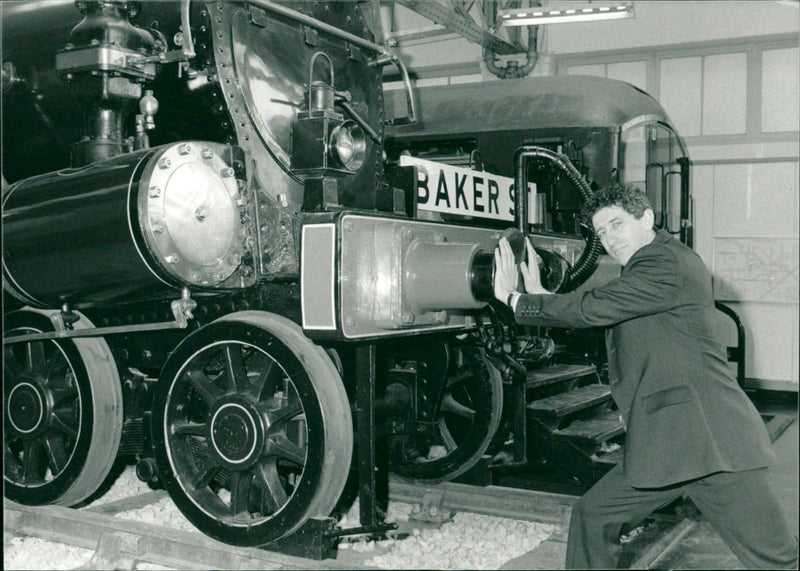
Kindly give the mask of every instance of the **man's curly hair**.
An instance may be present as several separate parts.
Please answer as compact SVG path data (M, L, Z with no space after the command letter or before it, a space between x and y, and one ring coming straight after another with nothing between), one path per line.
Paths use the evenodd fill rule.
M653 208L645 194L639 188L632 186L626 186L619 184L614 184L595 191L590 198L584 204L582 210L582 215L585 223L592 229L592 217L596 212L602 208L610 206L618 206L638 219L642 217L645 211Z

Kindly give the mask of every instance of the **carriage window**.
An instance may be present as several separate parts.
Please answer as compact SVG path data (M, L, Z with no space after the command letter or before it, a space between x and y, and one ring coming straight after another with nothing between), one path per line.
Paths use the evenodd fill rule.
M648 144L647 180L648 196L653 204L656 215L656 224L658 228L662 228L676 234L680 231L680 222L681 214L680 210L681 192L680 170L677 159L683 156L677 137L673 131L662 125L650 125L649 129L650 133Z
M630 185L635 186L644 190L646 185L646 176L647 150L646 146L648 125L640 125L623 132L622 136L623 148L623 163L622 178L621 182L625 185Z
M623 148L623 159L622 180L623 184L637 186L645 191L654 209L656 227L665 229L676 234L680 229L680 218L681 190L680 169L676 159L683 157L679 142L674 132L665 126L651 123L639 125L627 130L622 134Z

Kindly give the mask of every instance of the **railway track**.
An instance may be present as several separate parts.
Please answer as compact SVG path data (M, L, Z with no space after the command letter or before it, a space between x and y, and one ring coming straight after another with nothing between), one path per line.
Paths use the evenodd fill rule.
M376 554L372 550L342 549L330 551L330 558L306 558L259 548L239 548L217 541L202 533L118 517L120 513L143 509L165 501L168 496L162 491L150 491L83 509L49 506L28 507L4 500L5 533L16 536L33 537L91 550L94 554L83 568L98 569L136 569L152 565L173 569L213 568L218 569L375 569L367 561ZM390 501L413 505L409 521L400 522L395 537L411 535L415 528L435 529L452 520L455 513L466 512L530 522L552 524L553 533L534 550L518 558L521 566L513 568L545 569L563 566L567 524L575 496L491 486L481 487L452 483L422 486L393 481L390 486ZM624 547L626 565L632 568L648 568L655 565L695 526L692 518L669 518L654 519ZM329 525L332 531L332 520L320 520L318 525Z
M335 560L316 561L255 548L239 548L215 540L199 532L188 531L117 517L116 514L156 503L166 496L165 492L155 491L89 509L79 510L58 506L28 507L4 500L5 532L21 536L31 536L93 550L94 554L88 568L135 569L144 562L174 569L194 569L205 568L228 569L348 569L365 567Z

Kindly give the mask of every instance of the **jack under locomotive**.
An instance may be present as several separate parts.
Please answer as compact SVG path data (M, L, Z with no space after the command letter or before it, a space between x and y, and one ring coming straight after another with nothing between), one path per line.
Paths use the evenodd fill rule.
M473 467L505 435L504 392L530 369L551 362L555 343L537 330L517 330L503 309L492 302L492 252L500 237L507 234L520 250L522 234L535 229L534 243L545 261L548 288L563 291L598 278L599 243L563 217L527 217L539 203L509 189L535 183L554 206L570 184L575 194L591 192L586 169L576 168L551 137L513 139L516 147L500 146L502 161L504 213L493 220L424 214L425 167L398 155L429 157L442 149L472 158L477 148L422 138L385 148L385 125L414 124L417 113L403 62L376 42L357 2L131 2L112 0L3 4L3 111L4 480L6 497L21 503L79 505L99 490L119 456L136 456L139 477L162 484L186 517L207 535L238 545L261 545L295 532L310 519L332 513L353 470L374 499L376 451L386 453L390 470L399 477L431 483L453 479ZM400 112L386 113L382 79L386 65L396 67L405 85ZM362 494L362 525L377 524L376 507Z

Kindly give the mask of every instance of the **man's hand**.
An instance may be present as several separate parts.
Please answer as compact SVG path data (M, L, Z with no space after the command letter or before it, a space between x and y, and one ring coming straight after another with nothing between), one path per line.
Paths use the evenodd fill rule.
M535 251L527 237L526 240L526 246L528 263L524 262L519 263L525 287L527 293L534 294L551 294L551 292L542 286L539 266L541 259ZM529 263L533 260L536 263Z
M517 290L518 278L518 273L513 253L511 247L506 238L501 238L495 252L495 266L494 289L495 297L503 303L507 303L509 294Z

